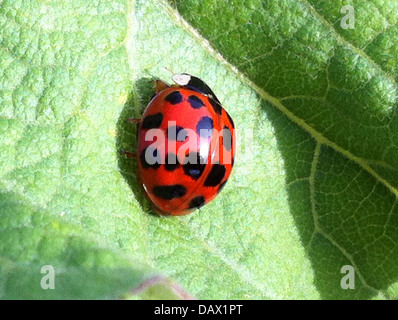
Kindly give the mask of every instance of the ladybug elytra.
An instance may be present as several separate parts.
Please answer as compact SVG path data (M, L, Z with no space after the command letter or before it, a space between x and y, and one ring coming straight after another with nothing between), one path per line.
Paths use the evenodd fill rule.
M234 124L232 119L208 85L200 79L191 75L185 73L172 76L175 83L170 86L159 80L155 81L155 94L144 111L141 119L129 120L138 123L138 151L136 156L138 160L138 179L153 207L154 211L161 215L185 215L201 207L215 198L225 185L231 173L233 165L235 148L235 139Z

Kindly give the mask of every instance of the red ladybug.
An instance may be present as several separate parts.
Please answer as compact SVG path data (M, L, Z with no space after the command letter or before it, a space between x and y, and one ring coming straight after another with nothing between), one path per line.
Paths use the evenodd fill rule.
M138 178L147 196L153 205L153 209L160 215L185 215L201 207L215 198L225 185L231 173L234 161L235 143L234 122L208 85L200 79L191 75L184 73L172 76L175 84L170 86L159 80L155 82L156 93L146 108L140 121L133 118L132 122L138 122Z

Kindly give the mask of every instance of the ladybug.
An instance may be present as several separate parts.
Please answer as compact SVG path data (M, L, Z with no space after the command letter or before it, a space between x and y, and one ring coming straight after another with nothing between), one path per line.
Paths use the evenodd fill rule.
M141 119L128 119L134 123L138 123L138 152L135 156L138 161L138 168L137 177L148 198L152 203L154 211L161 215L171 215L176 216L188 214L206 204L218 195L225 185L231 173L234 161L235 143L234 123L232 119L208 85L197 77L183 73L172 76L175 84L169 85L159 80L155 81L155 94L144 111Z

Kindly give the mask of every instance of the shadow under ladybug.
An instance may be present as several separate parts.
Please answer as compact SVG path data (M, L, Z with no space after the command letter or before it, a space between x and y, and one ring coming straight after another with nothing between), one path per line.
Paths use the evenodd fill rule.
M135 152L138 147L138 124L134 125L128 119L140 118L148 102L154 94L154 88L153 83L154 79L146 78L142 78L136 81L134 90L130 92L127 100L121 112L116 125L117 136L116 141L116 150L118 158L118 163L119 171L128 184L140 206L143 211L154 216L159 217L151 208L150 203L140 185L137 178L137 160L134 158L126 156L126 153Z

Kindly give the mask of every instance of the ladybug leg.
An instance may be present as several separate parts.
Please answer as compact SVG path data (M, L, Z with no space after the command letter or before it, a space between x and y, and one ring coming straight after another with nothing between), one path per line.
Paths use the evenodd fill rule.
M127 121L133 124L136 124L142 121L141 120L140 118L127 118Z
M155 92L157 93L169 87L169 85L164 82L160 80L155 80L154 82L155 88Z
M121 154L126 156L128 158L137 158L137 154L136 153L128 152L130 151L121 150L120 152Z

